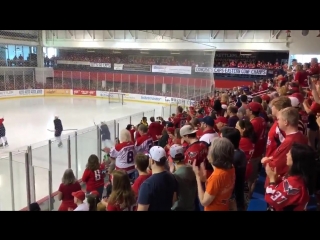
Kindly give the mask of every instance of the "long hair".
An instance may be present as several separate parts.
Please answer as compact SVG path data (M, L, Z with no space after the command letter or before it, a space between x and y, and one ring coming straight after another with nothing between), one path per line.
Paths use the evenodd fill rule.
M252 143L255 144L257 142L258 138L255 132L252 124L249 120L245 119L240 119L238 123L241 129L245 129L242 135L242 137L247 138L249 138Z
M86 167L88 169L94 171L100 169L100 167L99 158L95 155L93 154L89 156L88 161Z
M112 172L113 179L111 196L109 196L108 203L113 204L111 205L119 204L122 209L130 207L136 203L135 195L131 187L130 181L129 177L126 172L117 170L116 170Z
M300 176L303 180L311 196L314 192L315 188L316 174L316 163L315 154L313 150L310 146L304 144L300 144L294 143L291 148L292 165L289 170L288 173L289 176Z
M97 205L99 202L99 197L98 197L93 194L89 194L87 197L87 202L89 206L89 211L97 211Z
M62 183L65 185L67 185L75 183L77 181L74 174L72 169L66 169L63 175L62 179Z

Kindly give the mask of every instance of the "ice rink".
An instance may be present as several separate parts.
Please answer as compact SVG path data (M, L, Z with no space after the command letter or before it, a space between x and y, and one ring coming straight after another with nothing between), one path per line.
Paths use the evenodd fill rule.
M58 148L57 143L53 141L51 146L52 156L53 192L57 191L60 184L63 173L68 167L68 162L67 139L69 134L71 141L71 166L79 180L81 177L89 155L97 153L97 132L93 122L99 123L107 120L112 139L114 136L114 119L119 119L120 130L124 128L130 121L130 114L132 124L138 124L142 117L142 112L145 112L145 116L149 118L154 115L161 116L163 106L151 104L131 102L125 102L123 106L119 103L108 103L108 99L57 97L38 97L40 98L8 99L0 101L0 116L5 118L4 124L6 128L6 134L8 139L9 147L0 149L0 210L12 210L12 203L8 156L11 151L13 154L13 176L14 198L14 209L19 210L27 206L25 163L25 159L24 155L27 147L31 145L36 189L35 193L36 201L48 195L49 189L48 183L49 155L48 139L53 139L53 133L46 129L54 129L53 122L54 116L58 115L62 121L64 129L78 129L77 146L77 152L75 148L75 142L74 131L67 131L63 132L63 148ZM78 164L76 169L76 156L77 154Z

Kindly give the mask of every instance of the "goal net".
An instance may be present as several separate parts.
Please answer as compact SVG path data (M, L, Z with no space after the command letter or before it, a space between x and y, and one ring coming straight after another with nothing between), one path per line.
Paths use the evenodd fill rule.
M118 103L122 105L124 104L124 97L125 93L117 92L109 92L109 97L108 95L109 103Z

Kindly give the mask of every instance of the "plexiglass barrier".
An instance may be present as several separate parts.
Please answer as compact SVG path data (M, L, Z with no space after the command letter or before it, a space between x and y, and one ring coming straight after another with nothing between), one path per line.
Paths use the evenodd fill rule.
M69 168L73 169L76 178L80 180L87 164L88 157L92 154L98 155L102 160L100 126L101 125L97 125L66 134L61 136L62 146L58 147L58 143L54 138L44 142L35 143L11 152L6 156L0 158L0 210L28 210L27 205L36 201L40 204L41 209L47 211L58 210L60 203L57 198L57 193L64 171ZM110 141L114 146L114 141L122 129L125 129L128 124L138 125L144 116L149 120L152 116L157 117L155 110L151 110L133 114L133 115L109 121L103 122L108 126L110 133ZM178 104L173 104L167 107L174 112ZM166 111L163 116L168 119L169 115Z

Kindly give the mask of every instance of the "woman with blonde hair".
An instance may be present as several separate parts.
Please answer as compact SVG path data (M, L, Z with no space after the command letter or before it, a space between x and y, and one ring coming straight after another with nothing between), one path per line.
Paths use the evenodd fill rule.
M114 165L116 170L123 170L129 175L130 179L134 180L135 178L135 167L134 160L136 153L135 148L135 144L132 142L130 132L125 129L124 129L120 131L119 138L120 142L110 149L108 148L105 149L106 152L109 153L111 161Z
M295 81L299 83L299 87L302 88L308 87L308 73L304 70L302 65L300 64L299 63L296 67L296 72L294 76L294 81Z
M135 211L136 209L136 199L135 194L131 187L130 180L126 172L120 170L116 170L112 172L112 190L111 194L107 200L102 200L101 203L105 205L107 211Z
M81 187L74 174L72 170L73 169L66 169L64 173L62 178L62 182L59 187L58 192L58 198L61 203L60 207L59 207L58 211L68 211L69 208L75 209L77 206L74 202L74 197L72 196L72 192L76 192L81 190Z
M227 93L223 93L221 96L221 106L223 109L227 109L227 108L229 104L229 95Z

